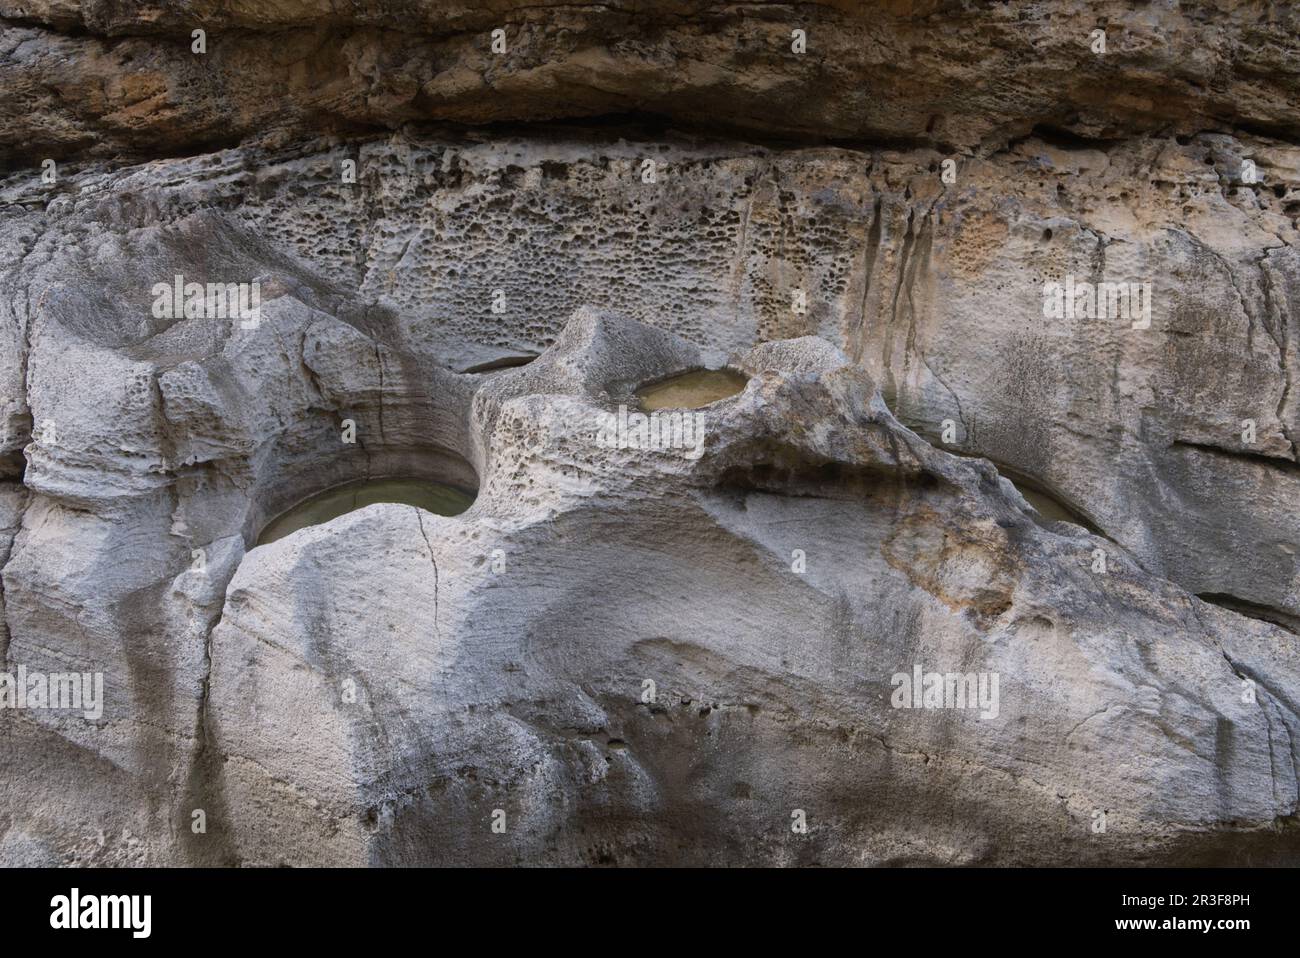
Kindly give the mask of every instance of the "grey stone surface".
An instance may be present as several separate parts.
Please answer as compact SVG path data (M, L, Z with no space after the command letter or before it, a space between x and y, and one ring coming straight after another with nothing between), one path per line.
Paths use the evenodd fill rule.
M442 519L405 506L374 506L248 554L231 583L214 642L212 711L227 802L252 814L233 815L227 855L253 863L814 863L1157 861L1294 855L1291 840L1271 827L1295 809L1296 652L1283 631L1206 606L1116 555L1106 576L1091 573L1092 549L1111 545L1069 525L1044 531L990 466L941 453L901 426L873 396L869 378L817 338L770 344L737 358L755 376L745 393L708 408L705 456L595 449L591 434L605 395L574 381L571 356L593 361L615 340L618 353L644 354L644 330L588 312L533 366L492 379L479 390L471 428L486 436L481 497L466 516ZM961 712L892 709L888 676L914 664L1001 673L1001 711L992 722ZM1251 705L1241 701L1242 675L1258 676L1265 689ZM791 810L809 814L809 835L790 833ZM340 703L339 686L354 677L357 703ZM1089 830L1096 809L1109 815L1104 838ZM494 808L505 811L506 835L489 832ZM793 550L806 549L807 572L791 571ZM657 683L656 703L641 702L644 679ZM494 549L505 554L502 572L489 568Z

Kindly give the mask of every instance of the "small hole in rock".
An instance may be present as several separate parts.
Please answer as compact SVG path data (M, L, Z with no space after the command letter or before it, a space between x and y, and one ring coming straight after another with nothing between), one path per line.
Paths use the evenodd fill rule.
M504 356L467 367L461 371L468 374L475 374L496 371L503 369L521 367L530 363L537 358L537 354L526 354Z

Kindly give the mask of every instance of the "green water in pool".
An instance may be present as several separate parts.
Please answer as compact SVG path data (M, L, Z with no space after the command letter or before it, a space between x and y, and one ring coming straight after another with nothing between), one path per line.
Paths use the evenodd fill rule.
M743 391L748 381L745 375L730 369L697 370L681 374L637 390L636 394L643 409L650 411L662 409L697 409Z
M475 496L471 491L444 483L418 479L384 479L358 481L333 488L306 499L270 521L261 532L256 544L263 545L273 542L305 527L326 522L352 511L377 503L395 503L415 506L439 515L452 516L463 512L473 503Z

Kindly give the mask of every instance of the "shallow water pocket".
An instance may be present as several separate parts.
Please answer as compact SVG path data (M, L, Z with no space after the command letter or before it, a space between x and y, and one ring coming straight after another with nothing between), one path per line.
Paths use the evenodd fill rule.
M390 503L411 505L439 515L451 516L462 513L473 503L475 496L472 491L448 484L419 479L385 479L381 480L364 480L335 487L304 500L270 521L259 535L256 545L268 544L306 527L326 522L352 511L377 503Z
M1041 520L1040 524L1062 521L1083 527L1095 535L1101 536L1105 535L1097 526L1054 496L1037 488L1027 480L1017 474L1014 478L999 466L1000 471L1015 487L1022 496L1038 513Z
M640 388L636 392L642 408L647 411L663 409L696 409L737 394L744 390L749 379L743 373L730 369L697 370L681 374Z
M1047 495L1022 485L1017 485L1017 489L1023 497L1040 515L1046 522L1062 521L1079 524L1079 519L1058 501Z

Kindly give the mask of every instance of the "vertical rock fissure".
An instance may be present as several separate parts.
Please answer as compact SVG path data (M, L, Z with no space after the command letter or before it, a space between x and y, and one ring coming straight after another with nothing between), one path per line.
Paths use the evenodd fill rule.
M1279 427L1289 443L1292 459L1297 459L1297 443L1286 422L1287 406L1293 385L1292 372L1288 358L1288 345L1287 341L1288 325L1280 307L1273 296L1273 286L1268 263L1268 253L1264 252L1256 264L1261 274L1265 308L1264 324L1278 350L1278 362L1282 378L1282 388L1276 411Z
M857 335L852 338L851 345L854 361L860 364L866 349L868 300L871 287L872 275L878 254L881 238L882 196L878 193L874 193L872 216L863 253L863 284L860 304Z

